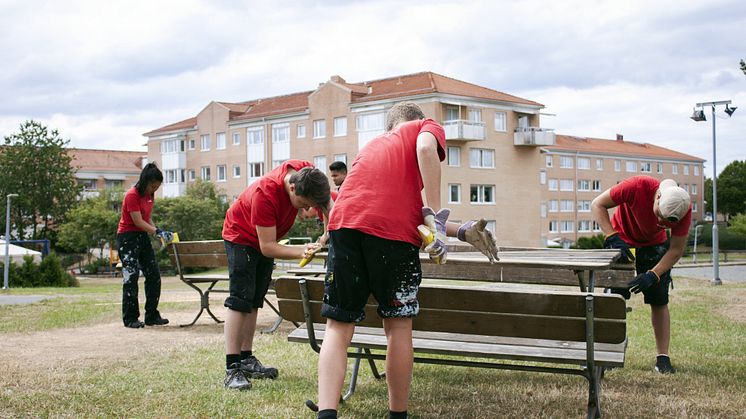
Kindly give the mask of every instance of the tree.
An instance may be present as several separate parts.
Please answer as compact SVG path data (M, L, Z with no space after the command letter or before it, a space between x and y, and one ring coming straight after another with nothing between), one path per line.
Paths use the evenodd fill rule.
M743 73L746 74L746 62L743 61L745 60L741 60L740 63L740 67Z
M713 184L711 178L706 178L704 184L704 199L706 204L705 209L706 212L712 213L713 209L712 196L713 198Z
M160 229L178 232L181 240L197 240L220 239L225 215L228 205L220 197L220 190L211 182L196 180L187 188L186 195L181 197L157 200L153 209L152 219Z
M731 225L730 229L738 233L746 235L746 213L740 213L733 217L731 221Z
M66 222L60 226L58 238L58 246L73 252L85 252L89 249L99 247L100 241L104 240L114 247L120 214L119 208L122 197L122 190L104 190L98 197L86 199L77 207L71 210L66 218Z
M718 177L717 188L718 210L721 213L726 215L726 221L729 216L744 212L746 212L746 160L744 161L734 161L725 167Z
M57 130L51 130L37 122L30 120L20 124L20 131L5 137L0 159L0 197L13 193L20 194L13 202L11 214L16 233L15 238L26 239L27 226L31 228L31 239L48 238L53 223L61 223L67 211L76 206L80 189L75 178L76 169L71 166L71 157L64 147L70 142L61 138ZM4 218L5 205L1 211Z

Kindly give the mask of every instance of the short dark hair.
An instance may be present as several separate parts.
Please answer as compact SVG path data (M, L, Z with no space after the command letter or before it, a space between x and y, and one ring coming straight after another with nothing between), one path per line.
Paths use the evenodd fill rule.
M335 161L329 166L329 170L332 171L336 171L340 172L347 173L347 167L345 163L341 161Z
M145 195L146 189L151 182L163 182L163 175L161 171L157 166L155 162L152 162L145 165L140 174L138 182L134 185L136 189L141 196Z
M310 199L317 206L325 209L328 208L330 197L330 188L329 181L326 175L317 168L309 167L305 167L290 176L289 182L295 185L295 194L301 197Z
M422 119L426 119L424 113L418 105L412 102L401 102L396 104L387 112L386 119L386 130L387 132L393 129L398 123Z

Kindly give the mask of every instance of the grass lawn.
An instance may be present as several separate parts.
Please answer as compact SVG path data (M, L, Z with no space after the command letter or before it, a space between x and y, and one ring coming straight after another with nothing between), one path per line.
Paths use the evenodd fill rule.
M279 367L281 376L275 381L253 380L253 390L246 392L225 391L222 386L224 361L222 327L203 316L195 327L181 328L175 325L134 331L121 327L120 310L121 289L118 279L81 280L80 289L17 289L2 293L45 295L52 297L36 304L0 306L0 417L200 417L309 418L315 417L302 403L316 395L316 355L308 346L288 343L286 338L291 326L286 322L275 334L257 334L254 348L264 363ZM628 324L629 344L625 368L608 371L602 387L602 409L605 417L702 417L723 418L746 417L746 316L742 312L746 302L746 282L713 287L705 281L677 278L671 300L672 328L671 356L678 373L665 377L652 372L655 350L648 308L639 296L632 298ZM409 411L414 418L456 417L473 418L584 417L588 385L579 377L416 364ZM341 406L340 415L347 418L386 418L386 383L376 381L364 365L355 397ZM164 278L161 311L168 316L190 321L198 305L195 294L174 278ZM261 315L260 324L269 325L273 317ZM219 308L220 296L212 304Z

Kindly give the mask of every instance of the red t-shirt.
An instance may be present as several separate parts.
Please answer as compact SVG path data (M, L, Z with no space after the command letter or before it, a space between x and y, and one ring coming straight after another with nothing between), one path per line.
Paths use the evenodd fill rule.
M289 196L284 187L284 180L289 168L299 172L303 167L312 166L310 162L299 160L288 160L247 187L230 207L226 214L222 234L223 239L239 244L248 245L260 251L259 242L256 227L276 227L277 238L283 237L293 225L299 210L292 206Z
M372 140L362 148L353 162L330 215L329 230L335 230L344 228L355 229L374 236L390 240L403 241L420 247L421 241L416 227L423 222L421 210L423 204L421 194L423 184L417 158L416 145L418 135L423 132L429 132L435 136L438 144L438 153L440 161L445 160L445 130L436 122L429 119L408 122Z
M664 243L667 238L664 228L670 228L672 236L687 236L691 222L691 206L683 218L676 223L664 222L662 227L653 210L653 207L660 180L647 176L636 176L627 179L612 187L610 191L611 198L618 206L612 216L612 226L623 240L634 247L640 247L656 245Z
M140 195L135 187L133 187L126 192L123 200L121 217L118 227L117 233L133 232L144 231L135 225L130 213L139 211L143 220L149 224L154 201L154 197L152 195L148 196Z

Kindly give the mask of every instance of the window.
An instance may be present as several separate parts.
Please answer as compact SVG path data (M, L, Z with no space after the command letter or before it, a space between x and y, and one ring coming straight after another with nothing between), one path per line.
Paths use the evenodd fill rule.
M553 156L551 155L546 155L545 160L546 158L546 167L553 167Z
M573 159L572 157L564 156L560 156L560 168L567 168L569 169L573 168Z
M495 168L494 159L494 150L488 149L470 149L470 167L475 168Z
M346 154L336 154L332 157L334 157L334 161L338 161L342 162L346 164L347 162Z
M688 193L689 191L689 184L683 184L682 188Z
M578 180L577 184L577 190L580 191L590 191L590 181L588 180Z
M210 167L208 166L205 166L201 167L201 178L206 181L209 181L210 179Z
M678 165L676 164L672 164L672 174L678 174Z
M599 180L593 180L592 183L592 190L595 191L601 191L601 181Z
M184 152L184 140L168 140L166 141L162 141L160 144L161 153L164 154L171 153Z
M252 145L262 145L264 142L264 131L262 127L251 128L247 129L247 144Z
M545 170L540 170L540 184L542 185L546 184L547 179L547 175Z
M470 202L482 204L491 203L495 203L494 196L494 185L471 185L470 190Z
M233 145L240 145L240 133L233 133Z
M689 175L689 165L683 165L683 174L685 175Z
M590 158L580 158L580 156L577 160L577 165L578 169L587 170L591 169L590 168Z
M220 182L225 182L227 177L227 174L226 165L219 165L216 167L217 171L217 181Z
M656 165L656 170L659 174L663 173L663 164L659 162Z
M448 167L449 166L457 167L460 166L460 147L448 146L447 163Z
M549 232L552 233L558 233L559 231L559 225L557 220L551 220L553 221L549 221Z
M604 163L603 159L596 159L596 169L599 170L603 170L604 164L602 163Z
M694 195L698 194L698 189L697 184L692 184L691 187L691 193Z
M573 232L574 232L574 223L573 221L569 221L563 220L564 221L560 221L560 231L564 233Z
M540 205L540 214L541 218L546 218L547 216L547 204L544 202L543 201Z
M698 165L694 165L693 168L693 172L695 176L699 176L700 174L700 169Z
M468 120L471 122L481 122L482 120L482 116L481 109L469 109L468 112Z
M325 138L326 136L326 129L325 120L321 119L323 120L317 120L313 121L314 132L313 137L314 138Z
M194 181L196 177L196 173L194 169L190 169L188 172L188 180L190 181Z
M648 162L640 162L640 171L643 173L651 173L652 171L652 163Z
M248 166L249 174L251 178L254 178L261 177L264 173L263 163L259 162L255 163L250 163Z
M589 220L579 220L578 223L578 232L590 232L591 230L591 221Z
M574 210L574 202L571 200L560 200L560 212L573 212Z
M272 160L272 167L273 169L278 167L288 159L279 159L277 160Z
M188 143L188 149L191 150L195 150L195 144L196 142L194 138L189 138Z
M461 184L449 184L449 203L460 203Z
M334 118L334 136L346 136L347 134L347 117L336 117L338 118Z
M572 179L561 179L560 182L560 191L573 191L573 183L574 183Z
M557 191L558 189L558 181L559 180L550 178L548 181L548 190L551 191Z
M220 150L221 149L225 149L226 147L226 137L224 132L222 133L217 133L216 136L216 149Z
M497 112L496 111L494 120L495 126L495 131L504 132L508 131L507 130L507 125L506 120L507 122L506 113L504 112Z
M123 186L123 181L121 180L108 180L108 178L105 182L105 188L108 189L115 189L122 188ZM182 181L183 183L183 178Z
M209 151L210 149L210 138L209 134L204 134L200 136L201 140L201 150L204 151Z
M297 138L305 138L306 136L306 129L305 124L300 124L298 125L297 126Z
M695 201L693 202L692 203L692 212L697 212L698 210L697 202Z
M559 205L559 201L557 200L552 200L548 201L548 211L551 212L558 212Z
M460 118L459 112L459 108L456 106L446 106L445 111L445 121L450 121L459 120Z
M167 184L173 184L177 183L177 170L165 170L163 171L164 179L164 183Z
M629 172L637 172L637 162L633 161L626 161L626 171Z
M594 232L600 232L601 230L600 225L595 221L593 221L592 224L592 228Z
M318 155L320 156L314 156L314 166L321 171L326 174L327 170L327 161L326 156L322 155Z
M272 143L285 143L289 142L290 135L289 124L287 123L281 123L277 124L272 124Z
M621 161L619 160L614 160L614 170L617 172L621 171Z
M241 167L238 165L234 165L233 168L233 177L236 178L240 178L241 174Z
M590 212L591 208L591 201L589 200L579 200L577 204L577 211L580 212Z

